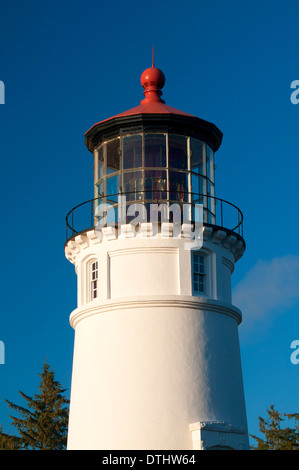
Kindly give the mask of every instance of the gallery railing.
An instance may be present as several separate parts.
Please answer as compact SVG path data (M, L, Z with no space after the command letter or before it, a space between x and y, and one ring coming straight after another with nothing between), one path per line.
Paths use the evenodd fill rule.
M202 221L204 225L221 227L228 231L235 233L243 238L243 215L240 209L235 205L223 199L211 195L195 193L175 193L167 191L162 191L154 193L153 191L132 191L134 192L118 193L112 194L88 200L76 206L69 211L66 217L66 241L75 236L79 233L87 231L95 227L99 222L99 218L106 216L108 226L109 224L109 211L115 211L114 220L117 226L120 196L123 204L125 195L125 205L134 207L133 204L142 204L147 211L150 204L163 204L171 208L171 205L176 204L180 206L182 215L182 223L184 210L188 213L190 222L195 222L198 215L198 207L202 206ZM132 211L130 216L126 215L122 220L129 224L133 218ZM183 200L191 198L191 201ZM107 209L102 210L103 206Z

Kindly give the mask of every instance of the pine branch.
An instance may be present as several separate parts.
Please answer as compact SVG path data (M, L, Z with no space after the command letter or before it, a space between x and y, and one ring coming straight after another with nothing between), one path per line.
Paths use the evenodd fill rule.
M27 409L12 403L12 402L8 401L10 400L5 399L5 402L8 404L9 408L13 409L15 411L19 412L22 416L26 416L33 415L33 413L31 411Z

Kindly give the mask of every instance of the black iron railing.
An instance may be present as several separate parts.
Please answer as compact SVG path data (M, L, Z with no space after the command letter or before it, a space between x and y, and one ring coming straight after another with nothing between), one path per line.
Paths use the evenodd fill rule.
M173 204L178 204L181 208L182 218L183 216L183 210L189 211L189 219L191 223L195 221L197 205L203 205L202 220L204 225L217 226L235 233L243 238L243 215L240 209L235 205L223 199L210 195L195 193L178 193L173 196L173 192L165 191L156 192L153 197L153 191L135 191L123 194L117 193L88 200L76 206L69 211L66 217L66 242L79 233L87 231L95 227L98 223L100 218L108 214L110 210L115 211L119 210L118 201L120 196L126 197L125 204L127 206L135 204L140 204L144 205L146 210L150 204L164 204L169 207ZM132 220L133 216L125 216L124 223L128 223ZM100 216L98 207L105 207L100 204L106 204L107 211L100 210ZM118 213L114 219L117 225L118 217ZM190 198L192 198L191 202L182 199ZM149 192L152 198L145 197ZM109 226L109 217L106 216L107 222ZM174 196L178 199L169 199ZM169 198L166 197L169 192Z

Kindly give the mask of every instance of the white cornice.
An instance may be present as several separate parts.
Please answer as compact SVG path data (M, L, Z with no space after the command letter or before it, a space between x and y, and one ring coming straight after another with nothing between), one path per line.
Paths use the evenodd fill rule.
M77 255L88 248L101 243L112 243L110 242L117 239L136 238L144 238L149 239L151 238L164 240L168 238L183 238L186 244L186 230L184 230L182 225L182 232L179 237L173 237L173 224L168 223L162 224L158 232L152 229L151 224L146 223L143 228L142 226L140 231L136 233L132 231L130 224L121 226L119 230L113 227L102 228L102 231L92 230L80 234L69 240L65 246L65 257L75 265ZM235 262L242 257L245 250L245 242L236 235L232 233L216 227L204 226L201 237L202 238L203 247L206 242L210 242L216 245L221 245L233 254ZM191 244L195 240L190 240Z
M171 309L179 308L197 310L211 311L222 314L234 319L238 325L241 323L242 315L240 310L230 304L223 302L210 299L206 299L202 297L187 296L183 296L169 296L133 297L114 299L110 299L106 301L94 301L82 307L75 309L70 316L70 323L73 328L75 328L78 322L91 316L114 311L138 308L173 308Z

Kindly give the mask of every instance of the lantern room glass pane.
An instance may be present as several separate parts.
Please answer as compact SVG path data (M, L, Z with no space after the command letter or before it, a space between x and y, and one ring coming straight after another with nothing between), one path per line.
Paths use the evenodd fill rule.
M192 202L201 204L203 203L204 185L203 177L199 176L200 175L191 174L192 197Z
M127 136L122 139L123 159L123 169L137 168L142 167L142 135L135 135L131 136Z
M144 184L145 196L145 200L153 200L157 201L158 200L167 199L167 180L166 171L162 170L145 170Z
M213 183L214 181L214 155L212 150L207 144L206 148L207 170L207 176Z
M103 182L97 185L98 189L98 195L99 197L104 195L104 186Z
M107 179L107 200L115 202L117 202L118 198L119 188L119 174L114 175L116 176L112 176L108 178Z
M120 139L118 138L107 142L107 174L110 174L120 170Z
M203 165L204 143L196 139L192 138L190 140L190 150L191 156L190 161L191 163L190 168L191 166L191 171L197 173L201 175L205 174L203 171Z
M144 139L144 144L145 148L144 153L144 167L166 167L166 136L162 134L145 134Z
M186 202L188 201L188 175L186 172L170 171L169 174L169 188L170 194L169 199L173 201L177 201Z
M104 173L104 158L103 149L103 145L99 148L98 155L98 178L101 179L103 177Z
M123 175L122 193L126 196L126 201L138 201L143 199L143 195L144 185L143 175L142 171L134 171L130 172L124 172Z
M188 166L187 161L187 138L184 136L169 134L168 142L169 152L169 160L168 165L170 168L174 168L186 170Z

